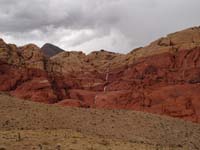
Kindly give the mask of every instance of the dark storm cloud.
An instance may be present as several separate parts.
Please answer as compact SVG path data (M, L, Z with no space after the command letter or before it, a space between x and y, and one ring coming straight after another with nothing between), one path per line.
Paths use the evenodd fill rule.
M115 51L126 52L137 46L141 46L148 43L152 40L171 32L191 26L200 25L200 0L170 0L166 1L156 0L72 0L74 1L66 0L0 0L0 36L6 39L10 42L16 42L20 44L24 44L27 42L35 42L41 46L44 42L53 42L53 43L61 46L66 49L70 48L73 49L99 49L103 48Z

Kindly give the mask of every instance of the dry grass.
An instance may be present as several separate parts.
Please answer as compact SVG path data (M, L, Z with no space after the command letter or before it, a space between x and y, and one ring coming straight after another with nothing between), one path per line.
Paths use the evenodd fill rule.
M154 150L159 149L166 150L170 150L174 149L179 150L183 150L183 147L163 147L163 146L139 143L137 143L130 141L125 141L118 139L107 139L98 136L84 135L78 132L75 132L71 130L22 130L20 131L1 131L0 138L0 149L5 148L3 149L10 150L29 150L33 149L38 150L38 149L51 150ZM21 137L21 139L18 139L18 138L19 133Z
M147 114L139 112L120 110L100 110L90 109L70 108L47 105L16 99L0 93L0 149L12 150L16 149L17 150L42 149L51 149L53 150L58 149L74 150L78 149L85 150L107 150L111 149L116 150L130 150L134 149L141 150L185 150L198 150L200 147L200 125L168 117L162 117L155 115Z

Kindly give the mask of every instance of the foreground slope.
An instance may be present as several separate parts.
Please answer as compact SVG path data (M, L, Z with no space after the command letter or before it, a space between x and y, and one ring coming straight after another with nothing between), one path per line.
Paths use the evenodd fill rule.
M16 150L42 149L47 150L61 150L59 149L66 150L111 150L153 150L157 149L158 150L168 150L174 148L176 148L176 150L182 150L183 146L164 146L147 144L134 142L135 141L125 141L125 140L105 138L100 136L90 135L86 135L79 132L68 129L63 129L61 130L24 130L4 131L0 131L0 144L2 144L1 149Z
M80 149L80 145L84 149L134 149L132 148L139 149L168 149L172 148L177 150L185 148L187 149L198 150L200 146L200 125L191 123L180 120L167 117L162 117L155 115L147 114L139 112L120 110L98 110L92 109L70 108L46 105L17 99L4 94L0 94L0 140L0 146L12 149L26 149L31 147L40 148L41 146L44 148L55 149L56 146L67 149Z

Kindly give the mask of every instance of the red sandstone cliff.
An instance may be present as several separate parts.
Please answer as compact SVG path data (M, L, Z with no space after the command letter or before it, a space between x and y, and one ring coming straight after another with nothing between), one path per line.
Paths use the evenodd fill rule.
M45 57L40 48L32 44L20 47L11 44L7 44L2 40L0 40L0 90L9 92L11 95L25 99L39 102L50 103L65 106L90 107L97 108L120 109L127 109L136 110L182 118L188 120L195 122L200 122L200 27L195 27L174 33L158 40L143 48L139 48L125 55L109 52L104 50L86 55L81 52L63 52L49 58Z

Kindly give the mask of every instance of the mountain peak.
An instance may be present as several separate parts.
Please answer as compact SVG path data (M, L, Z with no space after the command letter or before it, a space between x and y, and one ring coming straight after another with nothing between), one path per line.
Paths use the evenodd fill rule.
M59 48L59 47L54 45L50 43L47 43L43 45L41 49L44 54L48 57L51 57L55 55L64 51L63 49Z

